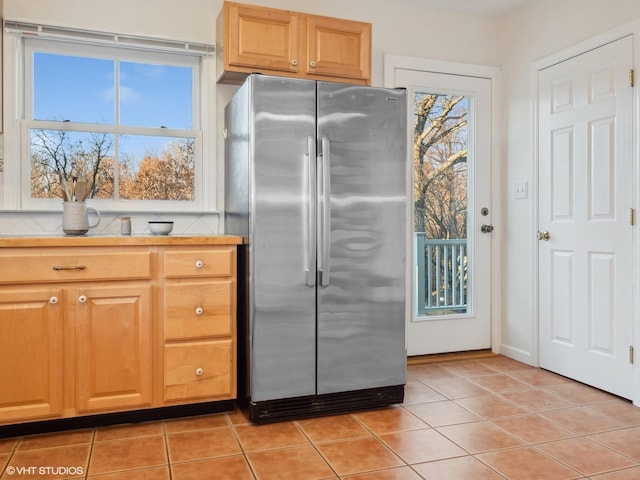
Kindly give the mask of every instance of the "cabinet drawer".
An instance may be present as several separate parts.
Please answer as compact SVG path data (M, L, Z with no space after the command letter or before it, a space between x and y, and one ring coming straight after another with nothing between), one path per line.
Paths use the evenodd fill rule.
M233 369L232 351L233 352L231 340L212 341L171 344L165 344L165 380L164 397L165 401L172 401L194 399L201 399L209 397L230 397L235 396L232 373Z
M139 279L146 279L151 277L151 253L147 251L107 252L101 252L76 249L65 249L60 251L46 250L39 250L32 253L24 253L14 254L7 252L0 253L0 270L3 274L0 278L0 283L51 282L60 282L92 280Z
M190 277L229 276L234 272L235 262L235 249L232 247L219 247L219 248L184 250L167 250L164 255L165 278Z
M217 336L230 336L232 325L232 280L212 280L206 283L183 283L165 286L165 317L164 328L166 340L189 339Z

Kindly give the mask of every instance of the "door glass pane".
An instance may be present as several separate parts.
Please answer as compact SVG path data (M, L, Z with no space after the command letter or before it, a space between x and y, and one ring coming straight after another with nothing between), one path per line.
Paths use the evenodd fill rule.
M416 92L414 96L414 221L416 276L416 315L420 317L467 313L470 281L468 237L468 207L469 97Z

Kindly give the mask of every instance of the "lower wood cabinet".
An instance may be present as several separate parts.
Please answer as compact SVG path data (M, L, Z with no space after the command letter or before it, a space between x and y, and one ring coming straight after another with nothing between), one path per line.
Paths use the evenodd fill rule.
M204 245L170 246L162 245L115 247L3 248L0 240L0 345L0 425L40 420L232 399L236 397L236 264L236 245ZM32 270L17 267L23 262L35 266Z
M93 412L132 407L143 407L152 405L152 342L151 286L124 285L73 289L71 297L75 299L77 366L77 412Z
M63 406L63 341L62 290L58 288L36 287L26 287L0 291L0 421L10 421L28 418L36 419L62 415Z

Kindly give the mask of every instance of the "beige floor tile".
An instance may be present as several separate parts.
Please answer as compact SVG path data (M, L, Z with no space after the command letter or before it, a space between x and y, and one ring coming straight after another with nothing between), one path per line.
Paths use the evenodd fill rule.
M303 446L252 453L246 455L258 480L315 480L336 478L335 474L326 462L312 446Z
M552 459L530 447L519 448L503 450L478 455L477 458L510 480L570 480L577 479L582 477L579 473L565 466L556 460Z
M413 381L408 381L405 386L404 395L404 400L403 404L406 405L436 401L445 400L445 397L420 381L415 380Z
M449 480L461 480L465 479L472 480L504 480L504 478L486 465L472 456L466 456L415 465L412 467L426 479Z
M625 424L587 407L573 407L571 408L557 410L541 413L543 417L548 419L581 435L587 435L621 428Z
M510 393L503 393L502 396L523 408L532 412L539 412L575 406L575 404L569 400L560 397L548 392L540 390L527 390L523 391Z
M74 431L28 436L23 438L20 442L17 449L18 451L74 445L87 444L92 444L94 434L93 430L76 430Z
M0 439L0 454L5 453L10 453L15 449L18 444L19 439L17 438L9 438L7 439Z
M240 456L234 456L183 463L176 464L171 466L172 474L172 480L203 480L207 479L226 480L254 480L254 477L244 457Z
M576 433L562 427L536 414L520 416L493 420L494 424L529 444L533 444L552 441L576 436Z
M509 375L503 374L496 374L473 378L472 382L493 393L501 393L520 392L528 390L532 387L529 385Z
M466 450L471 453L478 453L501 449L510 448L523 445L521 441L489 422L484 421L440 427L437 429L440 433Z
M484 420L482 418L459 405L453 401L449 400L445 401L407 406L408 410L432 427L436 427L461 423L465 423Z
M94 475L147 467L160 466L168 464L165 443L163 434L154 436L147 436L94 443L89 470L89 475Z
M98 428L95 434L95 441L98 442L147 436L158 435L163 435L163 422L144 422L146 423L129 424L113 426Z
M609 448L640 462L640 428L627 428L625 429L612 431L589 436L588 438L597 442Z
M264 450L305 445L310 443L298 427L292 422L282 422L273 424L261 425L240 425L234 427L236 433L245 452L254 452Z
M213 415L197 416L171 420L167 420L165 423L165 429L166 433L174 433L183 431L213 428L220 427L224 427L229 425L225 414L217 414Z
M527 370L538 370L538 369L504 356L497 356L491 358L481 359L475 360L479 363L483 365L494 369L498 371L507 372L513 372Z
M419 365L409 366L407 370L408 379L416 379L421 381L439 379L450 379L459 377L454 373L441 367L443 366L430 364L428 365Z
M460 379L449 379L445 381L435 381L429 384L432 388L443 396L443 399L455 399L479 396L490 394L491 392L475 383L470 379L458 378Z
M169 480L170 478L169 470L168 466L161 466L159 467L145 468L141 469L129 470L115 473L111 473L87 477L90 480Z
M625 426L640 426L640 408L634 405L629 401L621 399L615 399L589 405L589 408L614 419Z
M358 473L363 473L405 465L401 459L394 454L379 440L375 438L359 439L318 444L317 448L337 473L341 476Z
M529 413L527 410L499 395L487 395L457 399L456 403L482 417L490 419Z
M398 432L427 428L428 425L408 410L402 407L392 407L384 409L363 412L353 415L360 421L372 432L377 435ZM422 405L429 405L432 403L427 403Z
M462 377L474 377L495 374L495 370L476 361L468 361L463 360L459 361L447 362L441 364L442 368Z
M7 470L11 467L18 469L23 469L28 468L35 469L31 478L39 480L50 480L54 479L58 480L68 478L75 478L79 472L82 476L86 474L91 445L73 445L69 446L32 450L16 451L8 463ZM8 475L8 470L2 477L3 480L10 478L17 479L29 478L32 475L15 473L12 475ZM50 470L40 471L41 466L43 468L51 467L55 470Z
M593 475L629 467L637 466L637 463L626 457L586 438L579 437L577 438L567 439L538 445L537 448L542 451L572 468L585 475Z
M307 419L298 421L297 424L309 438L313 442L322 442L371 436L371 433L365 428L351 415L339 415L335 416L331 416Z
M636 480L640 478L640 467L633 467L633 468L621 470L600 475L595 475L591 477L591 480Z
M582 405L605 401L614 399L615 397L610 394L589 386L575 382L571 382L567 383L545 387L545 390L571 401L578 405Z
M381 440L403 460L408 464L413 464L466 455L467 452L434 429L427 429L383 435L380 436Z
M543 387L571 383L571 380L567 379L567 378L548 371L537 369L530 369L525 370L509 372L509 375L515 378L534 387Z
M241 454L242 452L231 427L220 427L220 428L192 430L169 434L167 436L167 440L169 455L169 461L173 463L197 460L201 459L235 455Z
M422 477L409 467L401 467L354 475L343 476L342 479L347 480L422 480Z

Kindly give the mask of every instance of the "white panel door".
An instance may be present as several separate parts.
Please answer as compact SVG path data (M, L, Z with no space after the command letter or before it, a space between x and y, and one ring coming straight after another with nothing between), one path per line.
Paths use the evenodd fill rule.
M633 37L626 37L539 71L539 337L540 363L542 367L627 398L632 398L632 368L629 358L632 335L632 297L633 231L630 219L633 179L631 122L632 118L632 89L629 83L629 71L633 64Z

